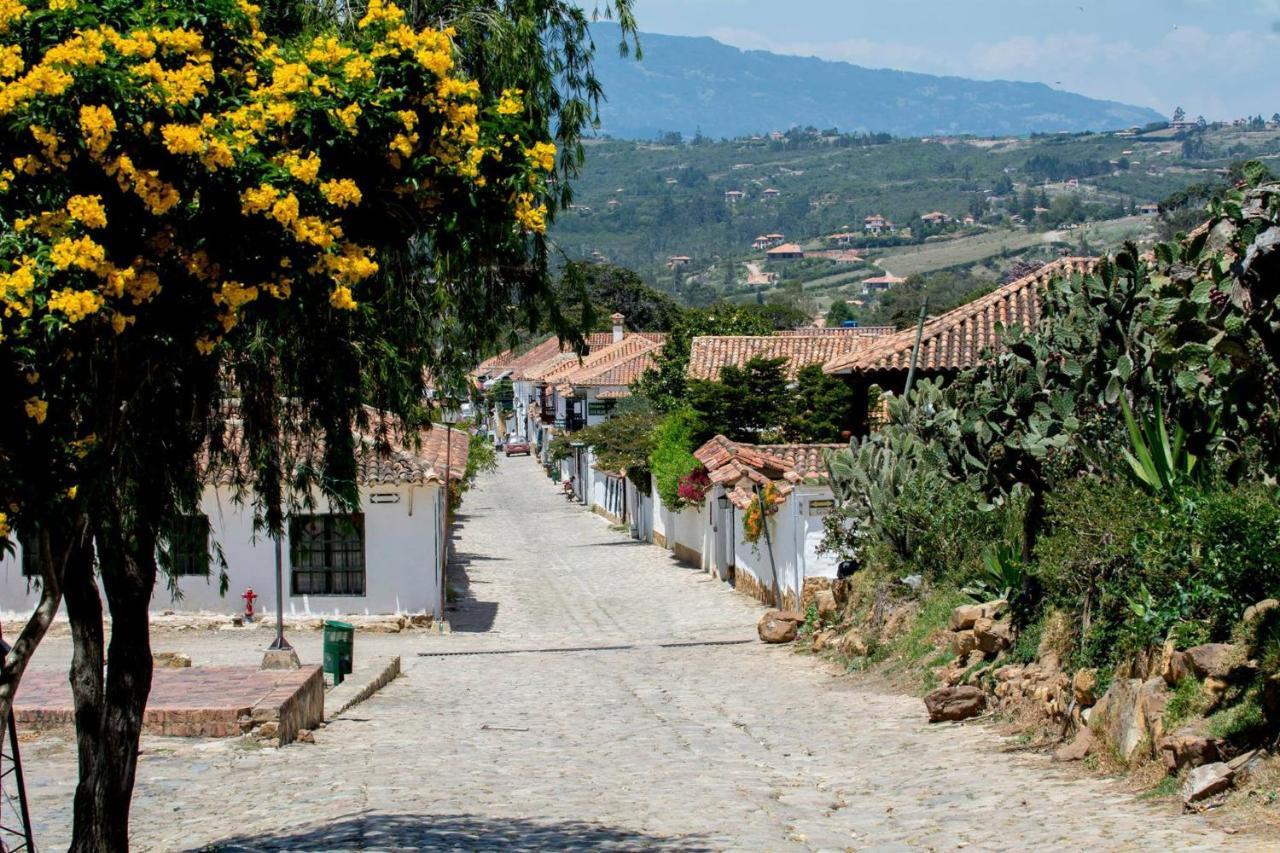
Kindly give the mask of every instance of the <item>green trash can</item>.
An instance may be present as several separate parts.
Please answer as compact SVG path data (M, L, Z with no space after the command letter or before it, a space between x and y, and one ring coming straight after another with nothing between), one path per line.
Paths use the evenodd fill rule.
M323 647L323 670L332 676L334 685L342 683L345 675L352 673L354 634L354 626L348 623L334 620L326 620L324 624Z

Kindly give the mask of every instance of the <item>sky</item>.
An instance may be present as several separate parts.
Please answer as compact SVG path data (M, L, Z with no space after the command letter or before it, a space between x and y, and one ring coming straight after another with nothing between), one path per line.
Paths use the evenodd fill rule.
M851 62L859 65L983 79L1034 81L1086 95L1150 107L1168 115L1181 105L1191 119L1201 115L1210 120L1280 112L1280 0L1067 0L1058 3L1045 0L633 0L641 32L707 36L738 47ZM577 0L590 10L597 0Z

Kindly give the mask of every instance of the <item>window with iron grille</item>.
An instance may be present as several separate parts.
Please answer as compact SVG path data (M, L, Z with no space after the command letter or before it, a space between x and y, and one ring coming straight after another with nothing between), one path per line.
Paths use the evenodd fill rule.
M291 595L332 595L365 596L365 551L363 514L352 514L319 514L294 516L290 518Z
M210 569L209 539L210 535L210 522L207 516L201 513L183 516L176 520L164 538L171 564L171 571L174 576L208 576Z

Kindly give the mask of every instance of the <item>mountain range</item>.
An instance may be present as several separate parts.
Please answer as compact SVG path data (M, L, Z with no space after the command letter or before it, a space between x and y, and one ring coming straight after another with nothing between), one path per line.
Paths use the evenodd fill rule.
M735 48L710 38L641 34L642 60L619 56L614 47L620 39L616 24L596 23L591 30L597 45L597 73L608 99L601 109L601 132L618 138L647 139L667 131L729 138L805 126L908 136L972 134L982 136L1023 135L1039 132L1111 130L1163 120L1164 116L1149 108L1090 98L1037 83L977 80L864 67L848 63Z

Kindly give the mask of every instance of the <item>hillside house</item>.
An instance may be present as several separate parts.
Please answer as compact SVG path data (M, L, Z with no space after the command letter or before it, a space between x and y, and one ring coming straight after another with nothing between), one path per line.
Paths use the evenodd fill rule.
M779 198L781 194L780 191L774 188L766 188L762 193L763 198L767 200L771 200Z
M1138 215L1147 216L1156 216L1161 212L1158 204L1154 202L1146 202L1137 205L1134 212Z
M921 334L917 363L917 376L948 378L983 361L989 353L999 352L1002 345L998 328L1033 327L1040 317L1040 292L1046 283L1057 277L1088 273L1097 262L1089 258L1067 257L1046 265L1029 275L1004 285L974 301L927 321ZM870 387L875 385L886 391L897 393L903 388L915 348L917 330L914 326L892 334L875 338L862 347L836 356L827 362L824 368L827 373L843 377L852 387L860 400L867 400ZM854 426L856 434L865 434L869 424L865 421Z
M904 283L907 279L887 273L886 274L865 279L862 281L863 291L864 294L869 294L881 292L888 290L895 286Z
M827 236L824 240L838 246L846 246L850 245L863 236L853 232L839 232Z
M896 225L879 214L869 216L865 217L863 228L864 232L876 235L892 233L896 231Z
M355 430L359 504L353 512L335 505L318 492L311 496L315 506L288 518L283 540L284 612L291 614L426 613L443 618L445 579L441 545L448 537L444 483L465 477L470 434L441 426L408 435L391 417L371 411L369 428ZM205 466L205 484L197 511L185 517L170 539L177 599L159 582L152 596L153 610L243 612L242 592L251 587L258 595L257 609L265 613L275 612L275 543L255 527L252 503L238 500L237 471ZM16 552L0 561L0 611L30 612L40 597L32 582L39 572L19 543ZM324 447L313 447L293 461L298 465L322 465ZM225 441L233 448L243 439L238 424L230 423ZM225 561L228 592L220 593L221 561Z
M727 204L735 204L742 200L745 196L744 192L736 190L725 191L724 197Z
M668 258L666 266L670 269L677 269L688 265L692 260L691 256L677 255Z
M798 245L793 243L785 243L767 251L766 254L766 260L770 262L797 260L803 259L805 256L804 250Z
M948 215L939 211L934 211L920 216L921 221L927 224L935 226L940 226L945 225L951 222L952 218Z
M785 240L785 236L780 233L770 233L772 234L759 235L753 243L753 248L758 249L767 249L780 244Z

